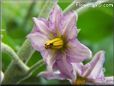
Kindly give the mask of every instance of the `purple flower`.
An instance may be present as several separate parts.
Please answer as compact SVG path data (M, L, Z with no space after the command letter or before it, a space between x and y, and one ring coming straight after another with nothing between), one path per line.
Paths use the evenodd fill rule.
M78 75L75 81L72 82L75 84L114 84L114 76L106 77L104 75L103 66L105 58L104 53L104 51L100 51L97 53L96 54L90 62L84 65L81 63L73 63L73 66L75 70L78 74Z
M67 14L63 15L63 14L60 8L56 3L55 6L51 12L48 20L44 19L41 19L33 18L33 20L36 26L33 31L32 33L31 33L27 36L28 38L31 42L34 49L40 52L45 62L46 62L48 71L51 72L56 69L61 73L60 76L69 77L67 78L72 78L75 76L72 74L73 70L71 63L77 62L81 62L90 57L91 57L91 51L85 46L79 42L77 38L78 30L76 26L76 21L77 17L74 12L71 12Z

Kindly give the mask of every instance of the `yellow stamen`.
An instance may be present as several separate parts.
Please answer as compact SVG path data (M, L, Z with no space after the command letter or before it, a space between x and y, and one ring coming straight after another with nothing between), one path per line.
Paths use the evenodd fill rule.
M63 47L63 42L62 38L54 38L54 39L47 41L45 45L45 48L48 49L50 48L59 49Z
M78 77L74 83L72 84L77 85L85 85L86 83L86 78L82 77Z

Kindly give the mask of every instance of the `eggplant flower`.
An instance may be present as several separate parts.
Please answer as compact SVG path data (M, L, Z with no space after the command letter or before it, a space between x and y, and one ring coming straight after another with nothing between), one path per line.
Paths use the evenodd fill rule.
M104 84L102 85L110 84L114 84L114 76L106 77L104 75L104 70L103 72L104 68L103 70L104 59L105 61L104 51L99 51L90 62L84 65L81 63L73 63L73 67L75 68L75 71L77 71L78 75L75 81L73 81L73 84L102 84L100 85Z
M76 26L76 21L77 17L74 12L69 12L69 13L64 15L62 12L62 11L58 5L56 3L50 14L48 20L44 19L38 19L34 17L33 20L36 26L35 27L32 33L31 33L27 36L31 43L34 49L40 52L45 62L46 62L48 71L52 71L54 66L54 68L56 68L63 74L67 77L71 78L73 77L72 73L73 69L71 63L76 62L81 62L91 57L91 51L85 46L79 42L77 38L78 30Z

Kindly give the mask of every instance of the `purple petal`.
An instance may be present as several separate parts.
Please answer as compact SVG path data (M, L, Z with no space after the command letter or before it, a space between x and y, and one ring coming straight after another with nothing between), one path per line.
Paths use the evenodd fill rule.
M34 33L32 33L27 36L27 37L30 41L34 49L38 51L41 51L45 49L45 44L48 39L47 36L44 35L40 33L36 32Z
M72 63L72 65L74 69L78 74L79 75L81 76L83 73L83 65L84 67L83 63Z
M78 31L78 29L76 27L76 16L74 12L72 12L68 13L68 14L64 16L63 23L62 33L68 40L71 39L76 38ZM69 33L70 31L70 35Z
M49 23L50 31L53 31L51 32L56 31L58 31L56 30L60 31L61 24L61 20L63 16L62 10L60 8L56 3L55 6L52 10L50 14L49 20L50 22Z
M49 71L44 71L46 72L42 72L38 75L41 76L49 80L53 79L57 79L62 80L67 79L63 76L65 75L63 75L58 71L53 71L55 72Z
M114 85L114 76L109 76L111 77L105 77L105 82L108 84Z
M42 19L38 19L34 17L33 16L33 20L36 25L35 29L37 29L35 31L41 32L43 34L48 36L50 32L49 31L49 30L46 20Z
M69 41L68 44L68 48L66 52L68 57L70 58L68 59L72 62L81 62L87 59L92 56L92 54L90 50L88 49L90 48L88 48L82 44L77 40L71 40L73 41Z
M41 52L41 54L44 58L44 62L45 61L47 65L47 69L48 71L52 71L54 69L52 68L54 63L55 63L56 57L55 59L56 51L52 50L45 50Z
M47 26L49 26L48 22L49 21L43 18L36 18L41 21ZM33 32L41 32L39 28L40 27L34 26L32 33ZM33 20L34 20L34 19L33 18Z
M67 77L71 79L74 78L72 65L70 63L67 59L66 56L66 54L58 54L56 58L56 62L55 62L57 67L60 71L60 72L66 76Z
M99 74L98 73L97 79L104 80L105 79L104 72L104 68L102 68Z
M111 77L105 77L105 79L104 80L96 79L92 82L95 84L104 85L114 85L114 76L109 76Z
M96 54L91 61L91 62L85 65L86 69L83 75L83 76L87 76L88 79L97 79L100 75L100 74L102 71L105 58L104 56L104 52L102 51L97 52Z

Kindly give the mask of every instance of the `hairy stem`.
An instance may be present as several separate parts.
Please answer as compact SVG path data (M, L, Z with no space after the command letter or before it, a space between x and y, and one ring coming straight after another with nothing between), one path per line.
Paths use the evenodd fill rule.
M30 70L29 69L21 60L12 48L7 45L3 43L1 43L2 52L8 54L11 58L12 56L12 58L22 69L22 70L26 71Z
M10 81L15 81L19 79L23 76L24 76L29 69L30 68L26 66L21 60L12 48L11 48L7 45L3 43L1 43L2 51L2 52L8 54L11 58L12 56L13 61L11 62L14 63L9 65L7 71L6 69L5 74L2 84L6 84L7 82L10 83ZM12 64L14 67L11 67ZM10 68L10 72L9 70ZM20 76L21 74L21 77Z
M110 0L97 0L96 2L92 2L82 5L80 8L76 9L76 11L79 15L80 14L89 9L89 8L93 8L101 4L109 1Z
M30 42L27 38L25 41L18 52L17 53L20 58L23 62L26 62L28 58L30 58L35 51L32 47Z
M28 72L28 74L32 72L33 72L39 68L44 65L44 62L42 58L41 60L37 62L31 67L30 68Z
M76 1L75 0L64 10L64 14L66 14L66 13L75 9L76 9Z
M20 80L16 83L18 84L24 80L25 80L31 76L34 71L35 71L45 64L42 58L41 60L40 60L37 62L31 67L30 68L26 74L25 78L24 76L23 79Z

